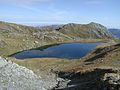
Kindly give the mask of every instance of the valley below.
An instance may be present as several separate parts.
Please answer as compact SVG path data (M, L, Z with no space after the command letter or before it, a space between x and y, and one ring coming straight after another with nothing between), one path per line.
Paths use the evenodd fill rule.
M118 39L111 33L110 33L106 27L100 24L94 22L87 24L76 24L72 23L63 25L53 26L37 27L27 26L16 24L4 22L0 22L0 56L3 58L0 58L0 73L1 71L0 80L0 90L7 90L120 90L120 43ZM13 56L19 54L20 54L23 52L25 52L21 55L17 58ZM65 51L71 52L70 56L66 55ZM38 50L41 52L34 52L30 53L31 50ZM89 43L98 43L90 47ZM73 44L76 43L78 44L76 46L72 45L70 46L67 44ZM81 51L77 52L73 51L79 49L80 47ZM74 58L68 58L73 55L74 55ZM84 43L88 43L86 48ZM54 50L54 48L59 46L59 50L58 48ZM46 52L48 56L44 57L45 55ZM82 56L76 57L77 54ZM65 52L57 52L61 50ZM83 54L86 50L87 53ZM64 45L61 48L60 45ZM43 56L40 56L42 52ZM63 54L63 57L59 56ZM28 55L27 57L24 55Z

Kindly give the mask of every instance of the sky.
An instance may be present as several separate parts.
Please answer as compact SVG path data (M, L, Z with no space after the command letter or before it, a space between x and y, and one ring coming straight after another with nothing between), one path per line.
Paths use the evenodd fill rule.
M4 21L17 23L22 24L31 25L35 25L54 24L58 24L73 23L77 23L84 24L92 22L94 22L102 24L109 28L120 28L120 0L1 0L0 3L0 21Z

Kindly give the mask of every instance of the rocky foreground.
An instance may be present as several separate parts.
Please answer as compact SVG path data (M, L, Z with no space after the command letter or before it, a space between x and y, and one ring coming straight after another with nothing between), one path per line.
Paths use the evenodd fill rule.
M94 68L93 70L84 71L86 72L74 70L72 71L64 71L66 72L61 71L57 72L58 71L53 72L55 71L50 72L50 74L42 76L43 77L37 76L37 75L33 73L33 71L28 69L24 67L14 63L10 61L8 61L2 58L0 58L0 90L120 90L120 69L118 68L112 68L112 69L109 67L98 68ZM78 70L80 70L79 68ZM53 74L54 73L56 74Z
M18 65L14 63L9 61L9 62L4 59L0 58L0 90L48 90L46 89L45 88L45 84L41 79L41 77L39 77L33 73L34 72L24 67Z
M106 67L108 68L96 68L92 71L80 72L60 72L59 71L58 76L65 79L63 80L65 81L59 82L58 86L54 89L52 90L120 90L120 70L116 68L117 69L113 69ZM66 84L66 80L68 81Z

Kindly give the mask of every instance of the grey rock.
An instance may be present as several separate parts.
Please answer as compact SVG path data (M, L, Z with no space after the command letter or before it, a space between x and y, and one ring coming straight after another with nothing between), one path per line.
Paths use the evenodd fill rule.
M7 62L5 59L1 58L0 59L0 90L48 90L46 89L45 88L45 84L41 79L41 78L34 74L33 71L30 70L24 67L18 65L10 61Z

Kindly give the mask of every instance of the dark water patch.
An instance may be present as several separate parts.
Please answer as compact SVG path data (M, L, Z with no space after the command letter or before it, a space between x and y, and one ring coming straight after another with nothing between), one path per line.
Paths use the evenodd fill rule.
M72 59L76 59L80 58L84 56L93 50L97 45L101 44L103 43L98 42L96 43L72 43L60 44L48 45L38 48L25 51L20 52L13 55L11 56L16 58L18 59L22 59L33 58L61 58Z

